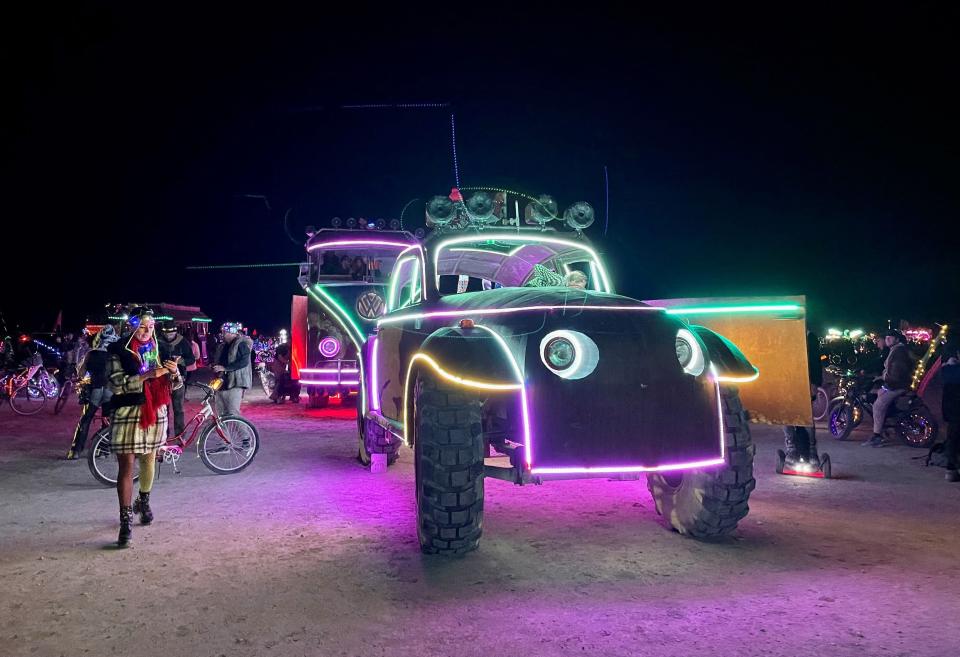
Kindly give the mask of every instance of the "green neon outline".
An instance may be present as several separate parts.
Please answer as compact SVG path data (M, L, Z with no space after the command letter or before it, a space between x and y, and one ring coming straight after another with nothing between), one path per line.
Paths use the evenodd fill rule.
M314 298L331 314L339 321L358 349L365 340L364 334L355 323L343 307L324 290L320 284L315 284L314 288L323 298L313 294ZM355 335L350 331L351 327L355 331ZM346 318L346 323L342 320Z
M398 274L391 277L390 286L388 290L388 297L387 312L411 305L415 296L420 290L420 259L416 256L408 256L400 260L395 264L394 270ZM407 303L403 305L397 305L400 287L398 284L401 277L401 268L406 262L415 261L415 268L412 274L414 281L413 289Z
M592 262L596 264L605 292L614 293L602 261L596 251L591 247L572 241L557 238L537 236L535 240L519 245L508 254L513 255L522 248L531 244L538 243L558 244L584 250L591 255ZM450 245L475 241L477 236L462 236L460 237L453 237L438 244L434 252L435 285L439 288L438 262L440 253ZM501 240L506 241L517 241L527 237L510 234L500 235L484 236L489 241Z
M801 311L804 308L798 304L757 304L751 305L713 306L691 307L677 307L664 309L668 315L688 314L712 314L735 313L749 313Z

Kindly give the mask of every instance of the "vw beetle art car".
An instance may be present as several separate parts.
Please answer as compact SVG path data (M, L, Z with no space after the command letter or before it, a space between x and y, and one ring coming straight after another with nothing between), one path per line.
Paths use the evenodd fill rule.
M532 200L525 213L537 226L501 225L509 218L490 213L492 196L462 201L458 194L431 200L426 217L435 230L423 240L402 231L366 231L344 236L343 231L318 231L307 245L314 253L349 247L365 248L390 275L382 293L384 312L374 319L359 319L351 310L357 303L337 296L335 289L301 278L307 292L340 320L358 352L362 392L358 410L361 460L383 452L392 463L401 444L411 447L415 457L417 526L421 549L428 553L462 553L477 547L483 527L485 477L520 483L645 473L658 510L677 531L704 539L729 533L748 512L754 448L735 384L752 381L759 373L734 344L707 328L686 323L675 312L616 294L602 260L581 231L593 220L590 206L579 202L563 216L574 231L560 232L549 227L559 214L549 197ZM574 277L587 282L584 288L567 286Z

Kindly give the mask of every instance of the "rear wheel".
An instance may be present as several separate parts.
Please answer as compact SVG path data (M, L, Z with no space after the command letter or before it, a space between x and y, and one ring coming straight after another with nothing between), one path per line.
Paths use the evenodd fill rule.
M115 486L117 482L119 467L116 456L111 452L111 441L110 426L100 428L93 436L87 456L89 469L92 475L103 484L109 486ZM139 478L139 459L134 459L134 482Z
M388 431L372 420L366 420L360 419L358 423L359 429L359 445L358 460L364 465L370 465L373 454L387 454L387 465L393 464L397 460L401 441Z
M829 404L830 400L827 392L821 385L817 389L812 405L813 415L814 420L823 420L829 411Z
M418 536L422 552L429 554L462 554L477 548L482 531L484 494L484 463L485 447L482 428L481 400L426 373L420 373L414 393L413 419Z
M938 431L938 425L927 407L923 405L908 412L898 421L897 429L901 439L907 446L918 448L928 448L935 442Z
M697 469L674 473L650 473L647 478L648 487L653 497L658 513L665 517L673 528L680 533L702 539L717 538L730 533L747 514L749 495L754 488L753 467L755 448L752 442L747 419L735 387L720 390L724 419L724 442L726 463L715 469Z

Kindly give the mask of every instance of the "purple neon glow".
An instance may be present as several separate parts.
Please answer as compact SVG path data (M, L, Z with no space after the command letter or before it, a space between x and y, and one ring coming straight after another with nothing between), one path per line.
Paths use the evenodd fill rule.
M372 410L379 411L380 407L378 378L378 356L379 336L374 337L371 350L372 360L370 386L370 401Z
M665 464L657 466L611 466L589 467L548 467L531 469L531 474L577 474L600 473L641 472L658 472L706 467L720 465L726 462L724 458L704 460L672 464Z
M308 252L324 248L330 248L344 246L372 245L381 246L390 246L405 249L412 246L414 247L419 246L408 242L401 242L385 240L369 239L358 239L356 240L339 240L314 244L308 247Z
M355 368L344 369L328 368L319 369L307 368L303 368L299 370L301 373L318 374L336 374L338 373L355 374L359 373L359 369Z
M339 381L333 380L326 381L300 380L300 385L311 385L334 386L345 386L360 385L360 380L343 380Z
M385 318L378 321L378 325L413 319L430 319L440 317L454 317L466 315L474 316L507 314L511 313L554 310L570 310L574 311L589 310L616 311L664 311L666 308L649 306L630 306L616 307L577 305L570 304L566 305L553 305L531 306L511 308L439 311Z
M321 355L326 358L332 358L339 354L341 347L340 342L335 338L331 336L327 336L322 339L319 344L319 350Z

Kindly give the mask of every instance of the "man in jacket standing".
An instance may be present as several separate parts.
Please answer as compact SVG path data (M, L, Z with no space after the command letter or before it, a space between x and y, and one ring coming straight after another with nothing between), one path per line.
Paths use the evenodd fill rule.
M885 362L882 378L882 386L878 392L877 398L873 405L873 416L874 432L871 438L864 442L863 446L879 447L883 445L882 431L888 410L898 397L904 393L910 384L914 367L914 362L909 352L905 338L901 332L896 330L889 330L885 336L885 344L890 350Z
M252 353L252 340L241 333L240 325L234 321L222 324L221 331L224 341L218 345L213 360L213 371L223 374L224 382L216 397L218 412L221 416L230 415L240 415L240 406L244 390L250 388L252 381L251 357Z

